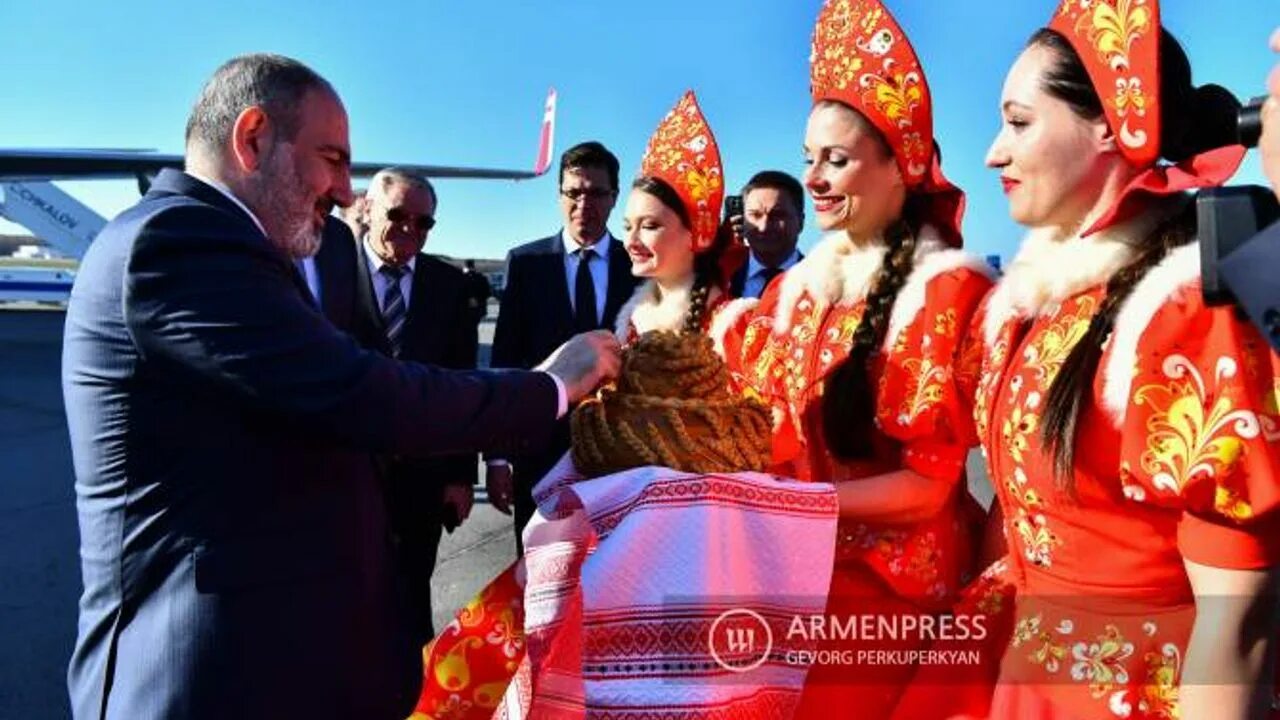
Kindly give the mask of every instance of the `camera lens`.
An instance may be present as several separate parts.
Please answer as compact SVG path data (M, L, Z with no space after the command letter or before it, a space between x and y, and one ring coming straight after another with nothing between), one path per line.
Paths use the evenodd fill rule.
M1247 104L1240 108L1237 119L1237 137L1239 144L1249 148L1257 147L1262 131L1262 125L1261 118L1262 108L1265 98L1260 97L1253 99Z

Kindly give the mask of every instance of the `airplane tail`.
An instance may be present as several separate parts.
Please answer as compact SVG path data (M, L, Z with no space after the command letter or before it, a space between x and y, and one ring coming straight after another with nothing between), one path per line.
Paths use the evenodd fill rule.
M541 128L538 152L533 172L535 176L540 176L548 170L551 164L554 147L554 132L557 94L555 89L551 87L546 99L543 121Z

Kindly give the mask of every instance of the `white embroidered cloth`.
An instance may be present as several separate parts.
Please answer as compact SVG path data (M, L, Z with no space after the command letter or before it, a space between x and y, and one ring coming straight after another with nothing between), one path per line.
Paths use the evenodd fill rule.
M525 625L528 652L494 717L503 718L599 718L637 720L643 718L786 718L798 699L808 667L799 651L807 647L801 637L786 637L792 619L823 613L833 564L837 504L833 485L788 480L765 474L698 475L650 466L591 480L581 479L567 454L533 491L540 510L524 531Z

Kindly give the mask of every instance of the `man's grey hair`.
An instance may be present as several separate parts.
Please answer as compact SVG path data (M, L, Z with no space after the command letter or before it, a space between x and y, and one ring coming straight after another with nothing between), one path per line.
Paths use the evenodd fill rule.
M258 53L235 57L218 68L203 88L191 112L186 126L185 139L187 147L218 151L229 145L235 120L248 107L259 106L276 127L279 139L287 142L295 139L301 126L300 106L305 94L314 89L336 94L331 85L317 73L299 61L279 55Z
M387 190L394 185L403 185L418 189L424 189L429 193L433 205L439 204L435 189L426 177L407 168L392 166L378 171L371 179L368 192L371 198L376 196L380 201L384 196Z

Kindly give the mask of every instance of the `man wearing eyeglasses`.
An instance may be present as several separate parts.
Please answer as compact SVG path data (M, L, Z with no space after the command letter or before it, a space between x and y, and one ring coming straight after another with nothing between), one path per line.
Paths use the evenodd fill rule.
M442 260L421 252L435 223L437 195L427 179L395 167L382 170L372 178L362 213L367 232L359 243L356 280L356 310L352 333L363 346L396 358L455 369L468 369L476 367L478 329L469 319L464 273ZM422 644L433 636L430 584L443 527L451 530L467 518L472 506L478 456L473 453L424 460L382 456L380 464L396 556L409 593L417 643Z
M558 201L564 228L554 235L519 246L508 253L505 286L496 323L491 359L492 368L530 368L572 335L591 329L612 328L622 305L629 299L637 284L623 246L607 229L608 218L618 196L619 161L604 145L593 141L576 145L562 154L559 171ZM538 454L513 458L488 457L486 484L491 505L506 514L514 510L518 546L522 529L535 510L530 490L570 446L567 417L561 420L553 442Z

